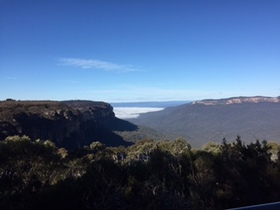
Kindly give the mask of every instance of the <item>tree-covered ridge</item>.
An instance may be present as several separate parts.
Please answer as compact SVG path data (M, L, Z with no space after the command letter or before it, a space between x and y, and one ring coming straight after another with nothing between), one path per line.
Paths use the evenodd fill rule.
M95 142L80 150L70 152L62 148L57 148L51 141L32 141L26 136L11 136L0 142L0 209L7 209L222 209L276 201L280 200L280 148L278 144L257 141L246 145L239 136L234 143L228 143L224 140L221 144L209 143L201 149L194 149L184 140L168 141L140 141L129 147L107 147L99 142Z
M248 98L240 97L238 98L211 100L207 100L179 106L167 108L161 111L141 114L138 118L130 119L131 123L148 127L168 136L169 139L177 138L179 137L187 139L192 146L196 147L200 147L204 144L210 141L217 141L219 144L221 139L225 138L230 141L234 141L237 134L241 135L243 139L247 144L257 139L265 139L269 141L279 140L280 132L279 128L280 120L279 109L280 111L280 103L271 101L279 101L279 98L268 98L260 97ZM205 102L212 104L213 105L206 105Z

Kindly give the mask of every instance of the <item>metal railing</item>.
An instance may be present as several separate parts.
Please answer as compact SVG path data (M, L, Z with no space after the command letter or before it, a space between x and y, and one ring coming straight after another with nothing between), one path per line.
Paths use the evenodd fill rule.
M274 202L272 203L262 204L249 206L243 207L241 207L229 209L227 210L280 210L280 202Z

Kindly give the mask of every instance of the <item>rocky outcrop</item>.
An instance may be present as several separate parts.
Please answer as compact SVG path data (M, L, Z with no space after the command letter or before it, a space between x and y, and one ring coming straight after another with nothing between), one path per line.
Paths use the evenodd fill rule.
M102 120L115 117L115 115L113 111L113 107L108 103L103 102L99 102L80 100L73 100L69 101L64 101L62 102L68 105L72 108L80 112L83 121L92 120L96 120L94 121L101 120Z
M108 146L128 145L129 143L124 141L122 138L113 132L111 126L112 122L121 121L115 117L112 106L110 104L103 102L81 101L66 101L62 102L52 101L14 101L10 100L0 102L0 139L2 140L11 135L27 135L33 139L53 140L57 146L71 149L80 148L94 141L99 141L106 144ZM127 129L135 129L138 127L129 125Z
M266 102L273 103L280 103L280 97L268 97L260 96L257 96L253 97L235 97L223 99L213 100L215 99L209 99L198 101L193 102L193 104L212 105L228 105L233 104L252 103L262 103Z

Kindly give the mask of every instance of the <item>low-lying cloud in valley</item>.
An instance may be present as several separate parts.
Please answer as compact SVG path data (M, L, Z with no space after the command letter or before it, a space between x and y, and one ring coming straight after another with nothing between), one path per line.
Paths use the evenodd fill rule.
M159 111L163 110L165 108L160 108L142 107L117 107L113 109L116 116L117 117L121 119L138 118L140 114L145 113Z

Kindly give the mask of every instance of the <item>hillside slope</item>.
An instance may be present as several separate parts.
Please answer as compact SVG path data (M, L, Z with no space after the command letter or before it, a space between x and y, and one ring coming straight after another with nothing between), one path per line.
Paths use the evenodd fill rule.
M204 100L195 102L188 104L170 108L158 112L142 114L139 118L129 120L138 125L142 125L150 127L169 136L169 138L176 138L181 137L185 138L194 146L201 146L208 141L221 142L224 137L228 140L234 140L238 134L246 141L252 141L258 139L263 140L263 139L276 141L280 141L280 98L260 97L240 97L217 100Z

